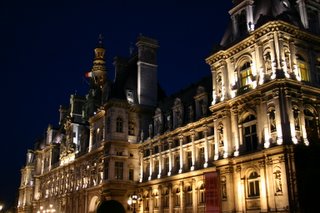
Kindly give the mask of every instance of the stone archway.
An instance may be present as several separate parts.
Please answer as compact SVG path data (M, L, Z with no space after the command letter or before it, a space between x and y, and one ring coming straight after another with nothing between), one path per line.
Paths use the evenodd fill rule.
M117 201L113 200L108 200L110 201L104 201L102 202L98 205L96 213L125 213L125 209L122 204Z

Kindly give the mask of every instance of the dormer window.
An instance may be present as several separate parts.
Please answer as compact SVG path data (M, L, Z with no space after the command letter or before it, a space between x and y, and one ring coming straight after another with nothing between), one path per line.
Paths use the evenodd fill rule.
M242 87L251 84L252 80L252 73L251 66L249 62L245 62L240 68L240 79L241 83L240 81Z
M239 36L241 37L245 35L247 31L247 27L246 12L244 9L238 16L237 14L238 26L239 32Z
M116 120L116 132L122 133L123 131L123 121L121 117L118 117Z
M301 55L297 55L297 57L298 71L302 82L303 81L310 81L309 73L308 68L307 62L306 61Z

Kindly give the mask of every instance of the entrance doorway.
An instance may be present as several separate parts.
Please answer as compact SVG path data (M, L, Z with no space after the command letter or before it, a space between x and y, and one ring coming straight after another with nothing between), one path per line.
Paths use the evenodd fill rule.
M125 213L125 210L122 204L117 201L113 200L109 200L111 201L104 201L98 205L96 213Z

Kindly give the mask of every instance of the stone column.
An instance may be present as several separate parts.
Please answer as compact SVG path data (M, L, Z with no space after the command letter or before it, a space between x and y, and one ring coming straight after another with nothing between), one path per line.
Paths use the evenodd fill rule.
M154 150L150 149L150 154L149 158L150 156L150 160L149 175L148 180L151 180L152 178L152 173L154 169L153 166L154 166L153 163L153 151Z
M204 134L205 138L204 145L204 153L205 161L203 167L206 168L208 167L208 160L209 152L208 137L207 139L208 135L208 128L209 127L205 126Z
M266 212L268 211L267 194L266 176L265 171L265 164L264 160L263 160L259 162L260 172L260 186L261 184L260 193L260 202L261 212Z
M161 178L162 166L162 147L159 143L158 148L159 146L159 167L158 176L156 177Z
M195 151L196 153L195 146L195 132L193 129L191 135L192 145L191 143L192 147L192 165L190 169L190 171L193 171L195 168Z
M180 208L181 212L180 210L181 213L185 213L185 197L184 186L184 182L182 181L180 181Z
M280 98L279 95L280 91L278 90L281 88L276 88L278 89L273 90L273 97L275 108L275 115L277 135L277 144L280 145L283 143L282 127L281 124L281 112L280 103L281 105L279 98Z
M232 129L231 127L232 135L232 140L234 143L234 151L233 155L236 156L240 155L239 154L239 136L238 119L238 111L237 107L233 107L231 111L231 121Z
M91 126L90 125L90 130L89 145L89 153L92 149L93 140L94 130L92 126Z
M169 157L168 155L169 159L169 163L168 174L166 175L171 176L172 168L173 167L172 160L172 149L171 151L172 145L172 139L169 138L168 140L169 146Z
M144 168L143 155L144 150L142 148L139 153L140 155L140 178L139 182L142 182L143 180L143 176L144 176L143 172Z
M214 134L215 132L214 139L214 145L215 149L214 152L214 160L218 160L219 158L219 140L217 132L218 133L217 119L214 119Z
M182 173L183 169L183 163L184 165L183 158L183 136L181 135L179 135L180 151L179 149L180 155L180 166L179 173Z

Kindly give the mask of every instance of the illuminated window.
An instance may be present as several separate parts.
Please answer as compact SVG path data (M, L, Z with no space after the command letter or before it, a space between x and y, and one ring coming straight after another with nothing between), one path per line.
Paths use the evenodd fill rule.
M248 197L258 197L260 195L259 184L259 177L257 173L255 172L253 172L249 175L248 180Z
M249 62L247 62L243 64L240 69L240 80L241 86L245 86L250 84L252 82L251 78L252 80L252 73L251 66Z
M244 141L246 148L247 151L253 151L257 150L258 144L257 132L256 127L256 118L254 115L250 115L246 117L246 118L243 122L243 133Z
M123 132L123 121L121 117L118 117L116 120L116 132Z
M297 60L298 68L301 79L301 81L308 81L310 80L309 75L308 67L306 62L304 58L299 55L297 55Z
M123 178L123 162L115 162L115 179L122 180Z

